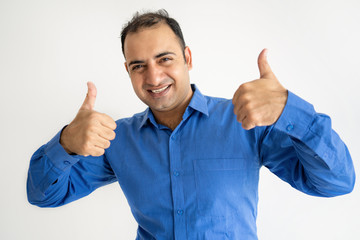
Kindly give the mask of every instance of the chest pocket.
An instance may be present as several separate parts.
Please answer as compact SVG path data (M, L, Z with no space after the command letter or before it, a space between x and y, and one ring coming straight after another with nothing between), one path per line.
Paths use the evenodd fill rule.
M197 202L198 214L203 216L228 217L231 215L238 213L242 214L244 209L253 209L256 204L253 200L257 200L257 193L259 169L249 162L254 159L236 158L230 158L222 159L218 158L216 159L199 159L194 161L194 166Z

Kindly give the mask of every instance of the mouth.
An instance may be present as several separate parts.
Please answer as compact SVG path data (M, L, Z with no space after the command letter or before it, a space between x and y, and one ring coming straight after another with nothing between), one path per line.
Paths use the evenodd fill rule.
M169 85L168 85L158 89L151 89L147 90L150 94L152 97L157 98L164 96L169 90L171 88L171 84Z
M170 85L166 86L162 88L154 90L150 90L151 92L156 93L160 93L168 88Z

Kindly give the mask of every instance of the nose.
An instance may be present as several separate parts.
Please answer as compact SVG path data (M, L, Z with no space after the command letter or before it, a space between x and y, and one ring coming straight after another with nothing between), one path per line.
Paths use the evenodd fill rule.
M163 78L163 72L161 68L155 64L148 64L146 71L146 83L149 85L154 86L158 86L160 85Z

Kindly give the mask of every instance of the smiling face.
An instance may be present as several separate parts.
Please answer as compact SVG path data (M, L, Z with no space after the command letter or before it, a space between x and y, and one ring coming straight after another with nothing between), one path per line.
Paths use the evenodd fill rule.
M130 76L135 93L143 102L151 108L155 115L167 112L180 112L186 108L191 98L192 93L189 76L189 71L192 67L191 52L187 46L183 52L177 37L168 25L160 23L150 28L141 29L134 33L129 33L126 37L124 47L124 54L126 59L125 66Z

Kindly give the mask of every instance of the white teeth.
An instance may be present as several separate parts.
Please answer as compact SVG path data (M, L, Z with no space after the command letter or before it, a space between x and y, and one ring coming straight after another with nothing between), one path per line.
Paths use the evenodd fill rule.
M163 91L169 87L170 86L166 86L160 89L154 90L150 90L154 93L159 93Z

